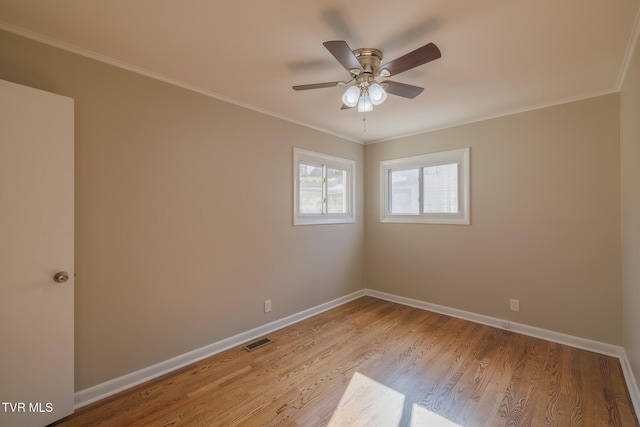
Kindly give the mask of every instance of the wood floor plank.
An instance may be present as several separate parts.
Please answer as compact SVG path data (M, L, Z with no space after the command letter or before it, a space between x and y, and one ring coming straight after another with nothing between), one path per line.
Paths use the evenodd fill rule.
M446 427L505 426L620 426L640 427L617 359L370 297L364 297L270 334L273 343L249 353L239 346L80 409L74 414L52 425L59 426L373 426L441 425Z

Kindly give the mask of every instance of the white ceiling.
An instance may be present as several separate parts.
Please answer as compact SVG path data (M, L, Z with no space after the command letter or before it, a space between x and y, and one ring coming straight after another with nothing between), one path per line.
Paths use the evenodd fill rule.
M637 36L640 0L485 0L481 1L439 0L366 1L294 0L247 1L175 0L0 0L0 28L96 58L234 103L362 143L384 140L619 90L630 47ZM442 58L396 76L390 79L426 88L424 92L412 101L391 95L385 103L366 115L366 133L363 128L362 114L354 110L340 111L342 87L295 92L290 86L348 79L348 73L321 44L330 40L345 40L352 48L371 47L383 50L385 63L432 41L441 49Z

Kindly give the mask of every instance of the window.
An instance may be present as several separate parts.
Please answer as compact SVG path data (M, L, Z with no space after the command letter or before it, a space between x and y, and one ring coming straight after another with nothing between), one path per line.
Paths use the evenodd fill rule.
M469 148L454 150L380 162L381 202L381 222L397 222L455 224L470 224L469 189Z
M337 223L351 223L355 222L354 202L355 198L355 161L299 149L294 147L294 225L303 225Z

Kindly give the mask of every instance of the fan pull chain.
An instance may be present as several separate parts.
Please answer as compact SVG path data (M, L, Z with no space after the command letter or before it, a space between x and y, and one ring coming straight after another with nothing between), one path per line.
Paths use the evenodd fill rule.
M363 125L363 133L366 133L366 113L363 113L363 119L362 117Z

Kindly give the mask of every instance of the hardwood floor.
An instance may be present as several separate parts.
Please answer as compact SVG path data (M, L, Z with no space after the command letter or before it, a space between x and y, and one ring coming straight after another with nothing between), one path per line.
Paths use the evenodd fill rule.
M362 426L614 426L639 426L617 359L506 331L369 297L364 297L268 335L274 342L252 352L237 347L79 410L54 425L59 426Z

